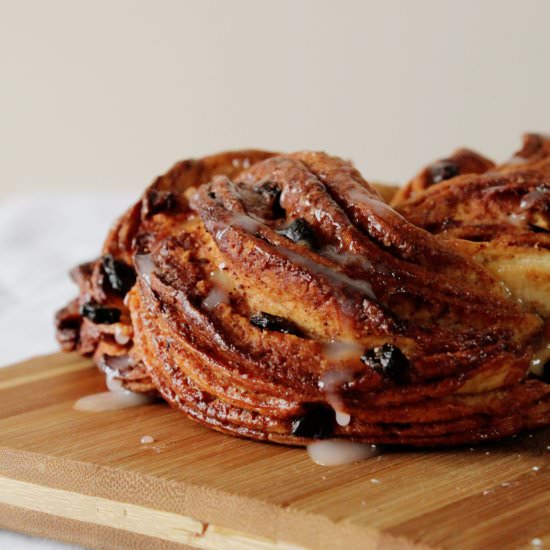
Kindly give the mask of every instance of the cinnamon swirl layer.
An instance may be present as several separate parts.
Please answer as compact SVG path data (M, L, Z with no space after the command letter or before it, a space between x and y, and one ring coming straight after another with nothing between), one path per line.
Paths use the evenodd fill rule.
M100 363L127 362L131 369L114 371L128 388L139 391L157 390L170 404L203 424L234 435L298 445L326 436L367 442L415 445L452 445L502 437L550 422L550 385L528 375L533 349L542 340L542 318L517 303L490 272L452 242L423 230L392 209L349 163L326 154L307 152L283 155L247 151L181 163L153 184L110 232L102 258L74 274L81 289L79 301L58 315L59 335L64 348L76 347ZM125 271L128 284L117 284Z
M419 191L415 183L429 173L433 164L423 170L401 193L393 198L392 205L412 223L442 237L457 239L452 245L459 247L505 283L513 295L534 307L547 320L550 316L550 137L533 134L524 136L524 146L508 162L495 167L488 161L484 173L460 172L445 180Z

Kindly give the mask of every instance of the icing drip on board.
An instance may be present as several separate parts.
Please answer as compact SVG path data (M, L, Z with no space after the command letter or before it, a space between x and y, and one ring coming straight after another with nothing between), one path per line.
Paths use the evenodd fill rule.
M74 403L74 410L89 412L99 412L117 410L144 405L148 404L153 402L153 398L143 394L139 394L127 391L107 391L82 397Z
M345 441L331 440L323 440L312 443L307 446L307 451L309 456L312 461L319 465L326 466L332 466L348 464L364 460L376 456L381 453L375 445Z

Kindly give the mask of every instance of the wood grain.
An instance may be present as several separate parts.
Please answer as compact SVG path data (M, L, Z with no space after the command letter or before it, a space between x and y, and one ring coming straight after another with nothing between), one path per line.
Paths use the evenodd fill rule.
M72 409L77 398L106 389L102 378L90 362L72 354L54 354L0 370L0 526L100 548L204 548L296 550L300 549L441 548L482 549L530 548L533 538L550 544L550 430L523 436L497 445L441 451L389 451L376 458L353 465L325 468L312 464L304 450L235 439L200 427L161 403L130 409L91 414ZM139 443L144 434L156 439L152 444Z

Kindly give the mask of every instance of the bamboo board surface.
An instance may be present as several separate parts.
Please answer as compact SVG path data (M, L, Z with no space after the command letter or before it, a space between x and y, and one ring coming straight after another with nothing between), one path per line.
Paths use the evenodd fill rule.
M117 411L86 413L72 409L77 398L104 390L104 381L91 362L71 354L53 354L0 370L0 527L83 544L91 548L185 548L262 550L412 548L508 549L532 547L533 538L550 545L550 431L527 435L499 444L470 449L435 451L393 451L357 464L327 468L312 464L304 450L236 439L203 428L161 403ZM148 445L140 442L144 434L156 439Z

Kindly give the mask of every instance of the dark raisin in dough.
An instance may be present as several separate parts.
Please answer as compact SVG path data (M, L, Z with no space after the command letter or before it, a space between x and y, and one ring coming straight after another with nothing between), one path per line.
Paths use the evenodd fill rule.
M124 262L114 259L112 255L105 255L102 260L102 268L105 275L108 287L116 294L121 296L125 296L135 283L136 279L136 275L134 269Z
M388 380L397 384L407 384L410 380L409 361L399 348L391 344L386 343L379 347L372 348L366 352L361 358L364 363L373 369L379 372Z
M254 313L250 318L250 323L260 328L273 331L289 334L300 335L301 333L299 328L291 321L282 317L263 312Z
M278 219L283 217L287 214L280 204L281 191L277 184L268 180L264 182L254 190L259 193L263 200L267 209L270 210L272 219Z
M279 231L280 234L296 243L300 242L304 242L311 248L316 248L316 239L314 231L305 219L301 218L297 218L287 227Z
M432 183L436 184L442 181L450 179L459 175L460 173L460 168L457 163L450 160L442 160L436 162L430 166L429 170L432 182Z
M176 205L175 195L169 191L162 191L153 189L147 193L144 202L144 212L146 217L150 217L161 212L170 211L174 209Z
M91 301L82 305L81 310L81 315L96 324L111 324L116 323L120 320L121 312L118 308L105 307L95 302Z
M329 437L333 434L335 423L335 412L331 407L321 404L308 404L305 408L305 413L301 416L293 420L291 433L295 436L316 439L320 439Z

